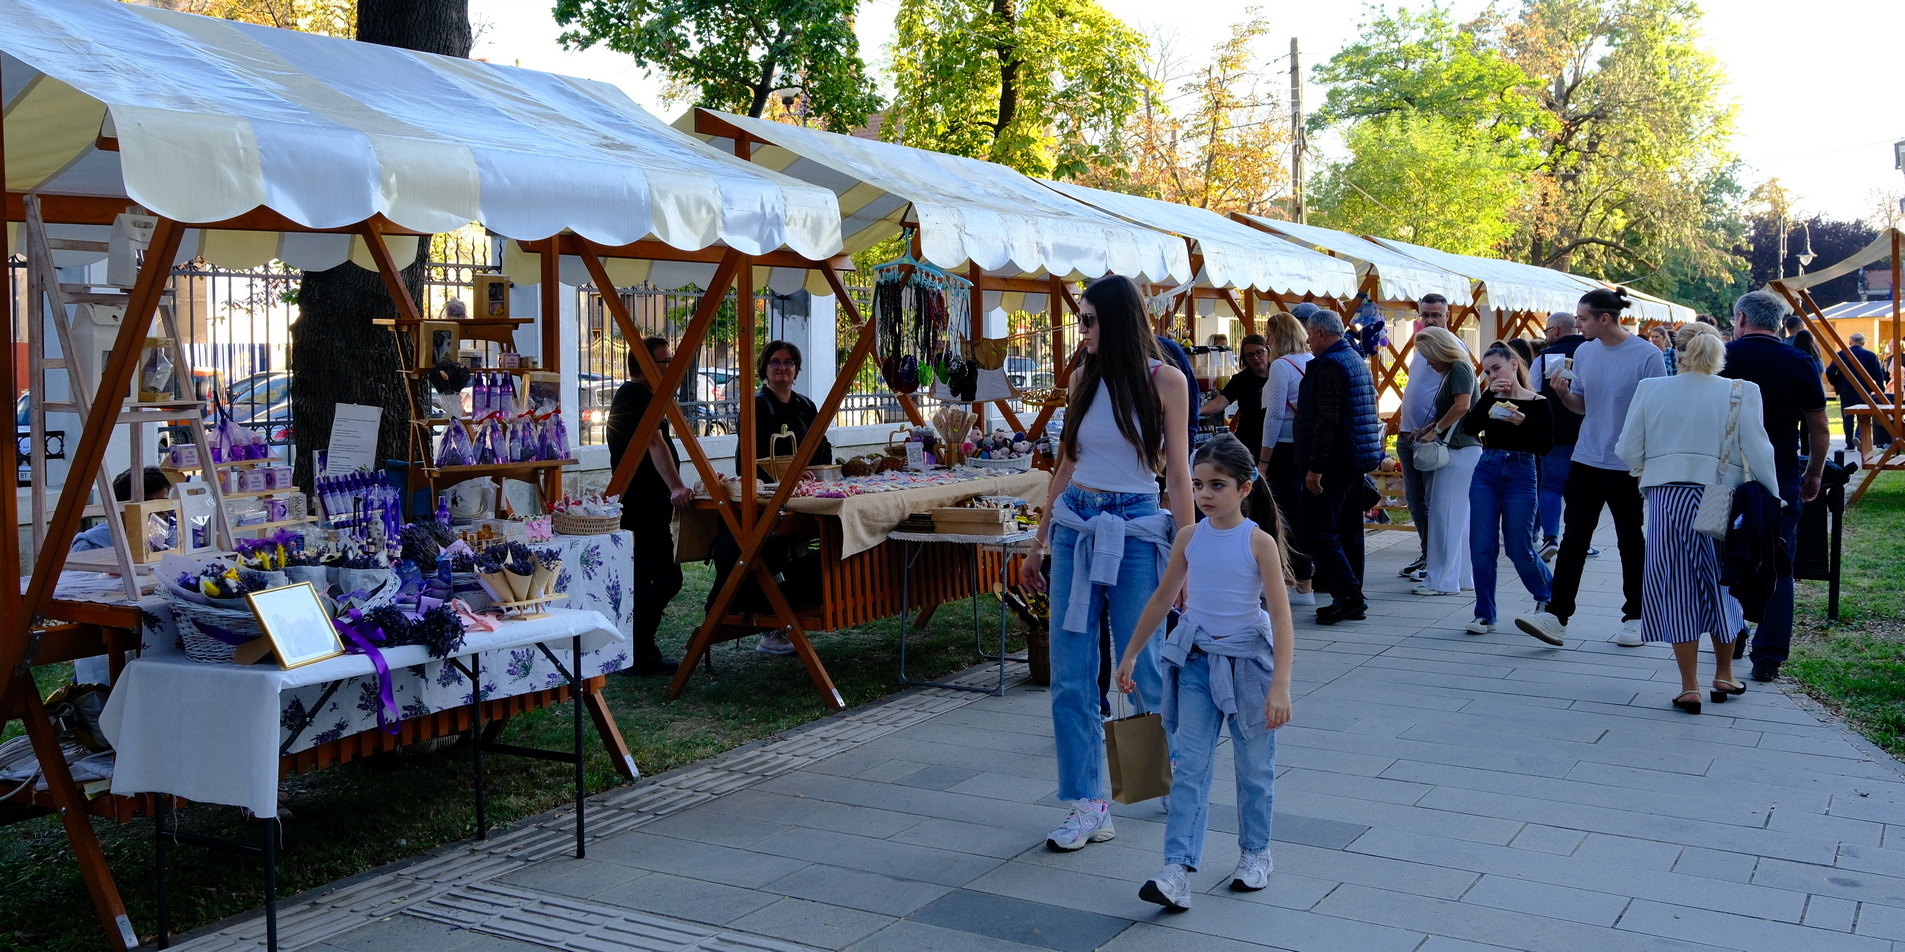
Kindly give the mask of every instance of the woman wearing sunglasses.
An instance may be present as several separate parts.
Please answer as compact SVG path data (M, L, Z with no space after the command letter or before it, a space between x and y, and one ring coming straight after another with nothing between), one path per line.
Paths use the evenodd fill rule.
M1184 373L1162 360L1136 284L1116 275L1095 282L1082 294L1078 309L1083 357L1071 379L1068 408L1046 509L1021 575L1028 588L1049 590L1051 693L1061 798L1074 804L1066 821L1047 838L1050 849L1068 851L1113 838L1098 682L1100 613L1108 603L1117 658L1122 656L1168 559L1176 528L1194 524L1188 458L1191 402ZM1146 710L1158 710L1163 691L1158 652L1163 639L1153 637L1136 659L1134 679ZM1163 472L1170 511L1160 510L1158 479ZM1040 552L1050 546L1049 581L1040 569Z

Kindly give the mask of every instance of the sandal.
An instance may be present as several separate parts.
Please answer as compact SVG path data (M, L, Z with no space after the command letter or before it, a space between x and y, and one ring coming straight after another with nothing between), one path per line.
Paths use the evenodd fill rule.
M1716 678L1713 683L1709 696L1711 701L1716 704L1726 702L1730 696L1743 695L1746 691L1745 684L1735 681L1727 681Z
M1673 706L1688 714L1700 715L1702 706L1699 696L1700 692L1696 689L1683 692L1672 701ZM1693 700L1686 700L1690 695Z

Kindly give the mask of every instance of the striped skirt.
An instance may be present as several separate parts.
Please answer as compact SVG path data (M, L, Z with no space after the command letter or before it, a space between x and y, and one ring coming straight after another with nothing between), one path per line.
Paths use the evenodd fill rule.
M1726 643L1732 640L1721 597L1719 557L1715 541L1694 531L1694 524L1705 488L1699 485L1671 484L1647 488L1646 557L1642 606L1642 633L1646 641L1676 643L1695 641L1717 632Z

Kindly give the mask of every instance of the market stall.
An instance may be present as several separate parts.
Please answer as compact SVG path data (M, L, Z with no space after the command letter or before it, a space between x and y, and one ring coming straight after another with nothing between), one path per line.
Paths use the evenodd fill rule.
M986 314L995 310L1046 310L1053 318L1054 353L1063 353L1060 316L1073 302L1069 283L1118 273L1149 284L1182 283L1194 276L1182 239L1099 212L1000 165L697 108L676 123L720 148L768 169L829 189L841 204L844 249L852 254L905 235L905 252L880 270L876 314L863 322L842 287L832 285L839 304L861 325L860 335L807 436L792 454L772 461L780 472L799 474L822 461L813 457L846 387L877 348L883 373L917 428L928 426L912 393L931 393L934 377L917 370L949 352L977 362L1003 351L986 332ZM769 617L784 627L830 704L841 704L805 640L808 625L877 618L899 609L900 576L883 542L857 555L845 552L849 533L836 514L804 513L793 508L812 482L782 477L765 493L757 482L752 401L742 400L737 471L745 475L732 490L713 491L709 503L737 542L741 571L730 572L715 594L708 616L687 647L687 658L698 658L714 643L754 634ZM803 618L771 577L764 551L775 534L814 533L824 548L838 531L839 560L820 559L825 591L855 594L855 608ZM1029 462L1014 445L1039 432L1063 397L1045 400L1036 420L1020 421L1007 399L942 376L944 403L969 406L975 419L991 406L1005 419L999 452ZM915 579L923 605L974 594L978 581L949 557ZM744 613L731 611L750 572L771 611ZM970 423L969 419L936 437L957 449ZM624 486L632 474L634 461L626 456L610 487ZM694 668L684 663L670 686L671 697L683 689ZM742 321L744 359L755 356L748 322ZM1043 497L1038 476L1018 497ZM691 457L700 457L694 438L683 432ZM922 313L940 315L925 335ZM897 513L878 535L895 528L906 513ZM1062 389L1063 367L1053 368Z
M395 328L420 328L423 320L399 273L434 234L475 223L541 251L542 313L554 315L561 255L717 262L731 277L744 256L825 269L841 244L833 195L739 162L665 126L605 84L100 0L0 0L0 165L6 176L7 251L27 253L34 299L33 374L54 376L72 395L64 410L84 419L58 499L39 504L34 563L26 572L13 545L0 548L0 573L24 579L0 592L0 719L22 718L49 788L0 811L0 821L57 811L114 948L138 944L87 817L151 815L177 796L263 807L191 771L223 736L188 716L182 684L207 678L238 685L255 704L222 714L224 729L241 732L249 790L272 785L264 779L466 729L473 738L479 790L483 751L551 757L581 766L584 702L613 746L614 725L595 692L626 634L613 578L596 590L574 579L611 567L623 534L549 538L548 516L476 532L432 518L408 522L412 480L343 466L344 448L376 440L333 434L331 471L299 489L277 483L286 462L235 441L217 412L175 384L191 374L171 330L167 286L174 263L196 256L235 266L277 260L313 270L352 262L383 277ZM107 701L128 768L107 797L82 793L29 672L32 667L104 653L122 690ZM191 424L191 454L163 460L182 483L174 500L116 504L101 474L113 433L161 419ZM577 736L573 751L530 751L484 742L484 722L564 699L572 704ZM112 532L116 582L68 574L68 550L95 489ZM538 446L540 470L560 470L559 413L518 403L497 408L516 440ZM503 335L479 320L457 329L490 335L492 355L540 339L540 372L558 369L555 323L521 319ZM376 722L319 720L339 693L369 688ZM106 327L95 361L69 337L75 319ZM155 591L173 618L142 630L140 598ZM305 504L297 516L252 518L261 500ZM613 512L572 512L593 533ZM291 731L283 716L301 708L312 731ZM260 811L266 844L276 843L275 811ZM16 498L6 493L0 519L19 525ZM194 514L195 484L212 503L202 523ZM449 470L430 477L447 481L486 473ZM16 466L12 442L0 450L0 467ZM5 382L18 393L14 361L6 360ZM170 344L148 339L157 318ZM496 605L470 602L479 585Z
M1372 240L1398 252L1470 278L1474 283L1476 305L1490 309L1494 317L1493 340L1525 335L1539 338L1549 313L1573 313L1583 293L1611 287L1606 283L1556 270L1512 261L1457 254L1378 236ZM1692 310L1630 290L1631 312L1639 322L1653 322L1692 318Z
M1859 451L1865 474L1850 500L1856 503L1882 472L1905 470L1905 378L1896 361L1905 353L1905 311L1897 278L1905 251L1905 232L1888 227L1872 243L1837 264L1795 277L1781 277L1767 285L1786 300L1816 338L1822 352L1844 377L1873 398L1869 403L1844 408L1846 413L1869 418L1893 437L1881 452L1873 446L1871 429L1866 427ZM1880 314L1875 344L1892 366L1889 388L1878 383L1860 362L1841 358L1850 352L1845 339L1812 297L1809 289L1880 261L1889 264L1893 277L1889 311Z

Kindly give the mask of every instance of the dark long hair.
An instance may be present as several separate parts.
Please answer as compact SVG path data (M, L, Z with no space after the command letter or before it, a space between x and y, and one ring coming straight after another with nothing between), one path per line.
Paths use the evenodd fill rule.
M1249 485L1242 512L1275 540L1284 563L1284 576L1288 576L1288 547L1286 543L1282 517L1265 478L1258 470L1255 459L1247 448L1231 433L1219 433L1197 450L1191 465L1210 464L1241 485Z
M1082 354L1074 391L1077 396L1068 409L1060 442L1061 458L1077 460L1076 430L1096 397L1099 382L1104 382L1119 432L1132 444L1153 471L1161 469L1163 460L1162 410L1156 387L1152 385L1150 361L1160 353L1147 319L1143 299L1136 285L1128 278L1110 275L1089 285L1082 296L1094 306L1098 328L1098 352Z

